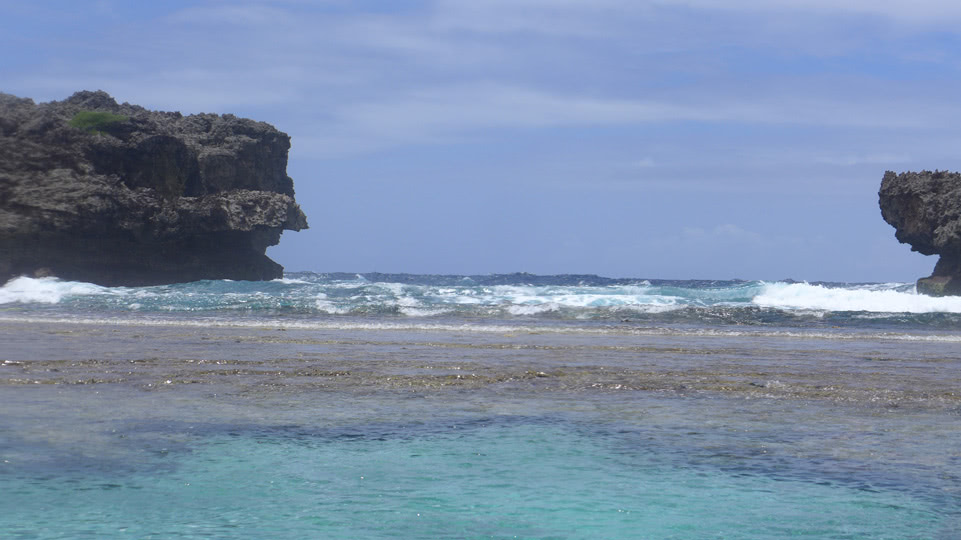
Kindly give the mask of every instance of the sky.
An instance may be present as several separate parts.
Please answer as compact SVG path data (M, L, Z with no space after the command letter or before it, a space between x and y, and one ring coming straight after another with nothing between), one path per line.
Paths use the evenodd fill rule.
M61 100L79 90L105 90L118 100L162 111L230 113L268 122L292 137L288 169L311 229L285 235L267 253L289 270L471 274L526 272L541 274L592 273L611 277L909 282L929 274L936 261L899 244L879 213L877 192L885 170L961 170L961 3L929 0L583 0L287 1L219 0L188 2L0 0L0 91L42 101Z

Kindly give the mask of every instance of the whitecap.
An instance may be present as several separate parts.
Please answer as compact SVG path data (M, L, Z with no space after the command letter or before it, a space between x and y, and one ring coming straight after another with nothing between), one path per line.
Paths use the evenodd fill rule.
M442 315L450 312L449 310L443 309L431 309L419 307L405 307L407 306L398 308L401 314L412 317L428 317Z
M530 304L512 305L507 308L507 311L513 315L526 316L539 314L558 310L559 306L554 303L541 303L539 304Z
M110 293L110 289L89 283L64 281L51 277L38 278L18 277L7 282L0 290L0 304L11 303L40 303L57 304L65 297L103 294Z
M271 280L271 282L285 284L289 285L296 284L311 284L311 282L299 279L289 278L276 278L278 279Z
M318 311L324 312L330 314L344 314L349 313L349 309L337 305L333 302L327 299L327 295L321 292L316 295L315 302L315 306Z
M869 286L831 287L801 283L773 283L764 285L759 294L752 299L752 303L759 306L794 310L855 311L889 313L931 313L936 312L961 313L961 297L932 297L918 294L914 291L905 292L903 284L893 284L883 287L876 285Z

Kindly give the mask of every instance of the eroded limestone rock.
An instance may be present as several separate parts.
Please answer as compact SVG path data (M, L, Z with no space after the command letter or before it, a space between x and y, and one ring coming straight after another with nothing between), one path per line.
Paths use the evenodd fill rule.
M883 219L896 228L896 237L900 242L910 244L912 249L926 255L940 255L939 259L931 276L918 281L918 291L932 296L961 295L961 174L944 171L929 171L897 173L887 171L883 178L879 194L879 201Z
M18 275L47 275L108 285L147 285L209 279L263 280L282 276L283 268L264 255L267 247L278 243L283 230L300 230L307 227L306 217L294 200L293 182L286 172L289 137L268 124L229 115L204 114L185 116L175 112L154 112L135 105L117 103L107 93L83 91L63 101L37 104L31 100L0 93L0 283ZM113 115L93 127L76 127L77 115L95 112Z

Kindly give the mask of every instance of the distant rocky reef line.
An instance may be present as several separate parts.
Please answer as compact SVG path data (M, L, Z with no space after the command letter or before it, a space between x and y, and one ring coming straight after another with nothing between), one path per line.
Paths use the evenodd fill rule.
M226 115L159 112L116 101L104 91L81 91L62 101L39 103L0 92L0 284L18 275L56 277L111 286L153 285L211 279L264 280L282 277L284 268L266 256L266 248L279 242L282 231L307 229L306 217L294 199L293 181L286 173L290 137L267 123Z

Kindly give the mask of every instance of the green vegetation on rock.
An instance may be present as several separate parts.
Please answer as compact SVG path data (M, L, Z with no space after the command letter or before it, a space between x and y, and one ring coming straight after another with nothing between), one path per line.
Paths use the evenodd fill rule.
M78 111L70 121L70 126L91 132L102 133L128 120L127 116L101 111Z

